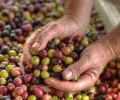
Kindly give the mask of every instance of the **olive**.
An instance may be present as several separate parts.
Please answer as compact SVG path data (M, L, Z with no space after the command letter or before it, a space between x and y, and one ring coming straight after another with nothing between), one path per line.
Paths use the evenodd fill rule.
M77 45L75 45L75 50L74 51L79 54L83 51L84 47L80 45L75 44Z
M37 100L36 96L34 95L30 95L29 97L28 95L28 100Z
M40 83L40 79L39 78L33 77L31 83L34 84L39 84Z
M9 15L9 11L7 9L3 9L5 10L2 10L1 15L5 17L8 17Z
M2 20L0 20L0 29L1 31L4 27L5 26L5 22Z
M48 65L50 63L50 59L47 57L45 57L43 58L41 63L45 65Z
M88 96L84 94L83 93L81 100L90 100L89 97L90 96Z
M10 73L13 68L13 65L7 65L7 67L5 68L8 73Z
M61 80L62 79L62 75L59 73L51 73L50 76L55 78L59 80Z
M33 56L31 59L31 63L35 66L37 66L39 64L40 60L37 56Z
M83 47L87 47L89 44L88 38L86 37L85 37L81 40L81 44Z
M10 31L8 30L3 30L2 36L8 36L9 38L10 34Z
M4 70L5 68L6 67L2 64L0 64L0 70Z
M0 77L7 78L8 78L9 75L7 71L5 70L1 70L0 73Z
M60 59L54 58L53 58L51 62L53 62L51 63L55 65L58 64L62 64L62 61Z
M77 53L75 52L71 52L70 54L70 58L71 57L76 60L78 57Z
M33 27L35 27L39 25L42 25L42 21L40 19L36 19L33 23L33 25L32 23Z
M59 65L54 65L53 67L53 71L57 73L57 72L61 72L62 70L61 66Z
M57 46L53 43L51 42L48 43L48 48L51 49L55 49L56 47Z
M27 4L21 4L21 9L25 10L26 12L27 10Z
M41 74L41 78L44 79L48 78L50 75L47 71L42 71Z
M53 40L53 42L55 45L59 45L60 43L60 39L57 39L57 38Z
M11 26L9 25L5 25L4 30L8 30L10 33L11 29Z
M5 85L7 83L5 78L1 77L0 80L0 85Z
M96 25L96 29L99 30L104 30L104 27L102 23L97 23Z
M17 35L15 33L11 33L10 36L10 38L12 41L16 41L17 39Z
M68 48L69 47L71 51L74 51L74 45L72 44L68 44Z
M9 83L13 82L13 80L10 76L7 81Z
M55 49L49 49L48 52L48 57L50 57L50 58L54 57L55 53Z
M38 69L34 70L34 74L33 72L34 76L35 77L40 77L40 70L36 70Z
M4 61L5 60L5 56L1 54L0 55L0 62Z
M46 57L48 54L47 50L42 50L39 52L39 56L42 57Z
M14 47L12 46L14 45L10 42L9 42L5 45L8 46L10 48Z
M0 99L3 100L11 100L10 96L4 96Z
M72 37L67 37L63 39L64 42L68 44L68 43L72 43L73 42Z
M64 47L60 50L62 51L64 55L69 55L71 51L69 47Z
M57 96L53 95L52 98L52 100L58 100L59 98Z
M5 45L1 48L1 53L3 54L7 54L10 49L9 46Z
M73 59L70 57L65 57L64 60L65 64L72 64L73 63Z
M72 93L68 93L65 95L66 99L67 100L73 100L73 94Z
M8 52L9 56L16 56L17 55L15 50L9 50Z

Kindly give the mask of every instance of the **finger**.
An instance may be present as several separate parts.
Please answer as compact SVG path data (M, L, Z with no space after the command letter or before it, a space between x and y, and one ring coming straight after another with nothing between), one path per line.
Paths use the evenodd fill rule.
M30 62L31 56L31 52L30 54L31 50L31 46L33 43L37 35L38 34L32 34L28 39L24 45L23 52L23 56L22 61L25 61L29 67L31 66Z
M92 66L92 62L90 61L89 60L87 55L83 55L80 59L80 60L75 63L71 65L66 69L64 70L62 74L64 79L66 80L70 80L76 77L80 76L80 74L81 74L91 67Z
M41 35L40 33L38 37L37 35L37 37L34 44L33 43L32 50L37 51L39 51L45 48L48 42L49 41L54 38L57 37L56 35L58 32L56 27L52 27L52 26L48 28L47 28L41 32Z
M56 90L48 86L42 85L44 84L39 84L39 85L44 92L46 93L55 94L56 92Z
M44 28L43 26L42 28L40 28L34 32L33 33L28 39L24 45L23 52L23 57L21 61L21 65L23 62L24 60L30 68L30 65L32 67L30 63L31 53L30 54L31 50L31 47L34 42L36 37Z
M76 86L78 86L77 82L61 81L54 78L50 77L51 78L47 78L45 81L45 83L52 87L61 91L68 92L76 92L72 89L79 88ZM73 86L74 88L72 88ZM58 86L58 84L59 84L59 85ZM74 86L75 86L76 87L74 87Z
M22 74L24 74L25 73L24 68L24 64L23 66L24 59L23 54L20 59L20 64L19 68L21 69Z
M75 82L65 81L61 81L54 78L51 78L51 77L45 80L45 83L54 88L65 92L74 92L72 93L78 92L91 87L92 86L93 86L98 77L98 74L96 70L90 69L92 70L89 70L86 72L81 76L79 81Z

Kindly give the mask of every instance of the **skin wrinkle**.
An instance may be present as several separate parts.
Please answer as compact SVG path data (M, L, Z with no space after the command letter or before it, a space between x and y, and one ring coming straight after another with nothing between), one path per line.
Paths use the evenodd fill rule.
M85 72L80 79L78 83L78 90L77 88L76 92L82 91L84 88L84 90L91 87L93 84L91 80L91 78L89 74L90 73ZM86 80L87 80L87 81L86 82Z
M88 88L89 87L93 86L95 82L104 68L107 63L115 57L116 57L116 55L120 53L120 25L110 33L97 41L96 42L85 49L81 56L82 62L80 59L79 63L74 64L74 68L70 68L70 69L73 73L75 75L79 75L81 74L80 78L81 78L78 82L60 81L53 78L49 78L45 80L46 84L47 84L54 88L58 89L62 91L77 92ZM60 19L45 26L47 28L40 29L42 30L37 31L37 34L39 34L39 38L38 38L40 46L39 50L44 48L49 40L53 39L55 37L61 37L72 36L72 33L78 31L81 33L78 33L82 35L83 32L85 32L85 28L86 28L89 22L91 10L92 8L92 0L66 0L67 4L65 10L65 16ZM24 57L26 53L30 54L29 50L30 50L32 45L37 38L33 39L35 38L27 40L28 44L31 44L24 49ZM44 37L44 41L42 40L41 42L41 38L43 39ZM68 66L68 69L65 70L68 70L69 68ZM71 78L74 76L70 77Z
M51 27L53 25L54 27L54 24L58 24L58 26L61 26L56 28L58 28L58 29L55 30L60 30L59 32L56 32L55 38L56 37L60 37L60 35L57 35L58 33L62 33L61 36L63 37L65 37L69 35L66 33L71 32L71 33L75 32L76 29L77 31L76 26L74 21L73 21L68 17L67 16L67 9L66 7L65 15L63 15L67 18L63 19L65 18L63 17L60 19L54 22L52 22L53 24L49 24L45 26L43 26L47 28L44 29L43 27L43 30L39 31L39 30L37 32L35 31L38 35L39 33L40 32L41 35L41 31L42 32L43 35L46 33L43 33L44 30L48 29L50 30L48 31L52 31L48 28ZM75 12L76 12L75 16L76 14L77 16L77 12L79 15L79 16L85 14L85 15L89 13L90 14L89 10L91 10L89 8L93 8L92 7L91 3L88 2L91 2L87 0L83 2L84 1L82 1L78 3L77 1L79 1L77 0L76 1L76 2L73 1L71 0L71 3L69 2L71 4L74 4L72 2L74 2L75 5L76 3L79 8L79 4L81 4L81 6L84 7L84 5L90 5L88 6L88 10L84 11L82 7L81 9L82 12L80 13L83 13L84 14L80 14L78 12L74 11ZM85 25L86 23L87 24L87 23L83 22L83 19L81 19L81 21L75 21L80 23L82 21L81 25L81 27L80 25L81 29L85 29L83 27L86 26L88 25L86 25ZM86 19L84 21L88 22L86 21L90 19L88 18L91 16L87 16L88 19ZM71 7L69 4L68 8L71 9ZM30 47L27 48L31 48L32 44ZM84 26L82 24L84 23L85 23L85 24L84 24ZM25 50L24 50L25 52L27 51ZM71 35L70 33L69 36ZM52 36L51 39L53 38ZM60 29L59 28L61 28L61 30ZM67 20L69 21L66 21ZM71 28L68 28L69 27Z

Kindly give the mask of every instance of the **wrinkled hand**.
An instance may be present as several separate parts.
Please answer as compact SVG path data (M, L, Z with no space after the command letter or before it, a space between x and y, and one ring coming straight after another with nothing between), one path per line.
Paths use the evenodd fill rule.
M31 49L35 51L39 51L45 48L48 42L49 41L54 38L62 38L73 35L76 35L74 34L79 32L82 36L82 32L83 34L85 30L87 25L84 24L86 23L81 23L81 25L78 25L76 21L70 16L64 16L64 17L58 20L48 24L41 28L40 28L34 32L33 33L28 39L25 44L23 50L23 56L20 63L21 65L21 67L24 60L30 68L31 67L33 66L30 64L31 55L30 51L31 53Z
M47 84L52 87L54 87L54 88L65 92L69 92L76 93L85 89L92 87L95 83L103 69L108 62L114 57L114 53L113 53L109 43L107 39L108 38L104 38L99 41L96 42L85 49L81 55L81 56L80 60L73 64L68 67L62 74L64 79L66 80L70 80L77 76L79 77L80 75L80 79L77 82L63 81L58 80L51 77L45 80L46 84Z

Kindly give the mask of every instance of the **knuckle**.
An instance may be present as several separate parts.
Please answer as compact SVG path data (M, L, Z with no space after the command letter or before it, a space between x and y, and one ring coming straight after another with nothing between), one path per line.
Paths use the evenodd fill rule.
M92 70L88 73L86 74L88 75L90 82L90 86L93 86L94 85L96 81L98 76L98 72L96 70Z
M73 73L77 76L79 76L80 72L82 69L81 70L82 66L81 68L80 65L76 63L75 63L73 68L70 70L74 72Z
M55 30L58 29L59 29L59 25L55 23L56 24L54 24L50 27Z

